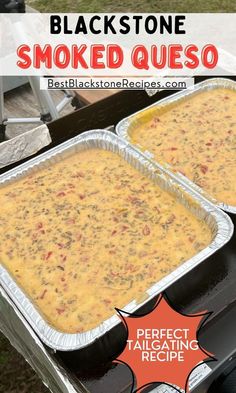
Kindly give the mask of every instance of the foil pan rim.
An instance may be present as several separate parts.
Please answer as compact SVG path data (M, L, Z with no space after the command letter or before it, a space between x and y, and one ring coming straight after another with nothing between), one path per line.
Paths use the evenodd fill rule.
M131 115L126 117L117 123L116 127L116 131L117 135L128 141L134 146L130 141L128 130L132 120L137 115L141 114L146 111L157 106L164 106L167 104L175 102L182 98L190 96L198 92L198 91L216 86L236 89L236 82L230 79L221 77L214 77L216 78L207 79L201 82L196 84L193 88L178 92L168 97L166 97L150 105L143 109L136 112ZM171 167L168 163L167 165L170 171L183 182L200 193L215 204L216 206L225 211L232 214L236 214L236 206L232 206L222 202L214 200L208 193L198 186L188 178L183 175L179 173L174 173L171 168ZM155 165L156 161L150 157L153 155L149 152L144 152Z
M150 162L147 157L131 146L130 144L109 131L99 130L90 130L70 140L11 170L0 176L0 185L9 181L13 181L26 172L50 160L54 157L81 144L85 144L87 149L94 142L99 141L106 144L111 145L111 151L118 151L121 155L126 152L144 168L145 172L154 176L158 176L163 178L165 182L169 182L185 194L187 194L200 205L202 209L210 218L215 220L217 227L215 237L211 243L203 250L192 258L185 262L172 272L159 281L146 291L148 298L141 303L132 302L122 309L131 313L135 311L182 276L192 269L220 248L229 241L233 233L233 225L229 216L187 186L181 185L179 181L174 178L172 174L167 175L161 166ZM4 267L0 264L0 283L4 289L44 343L55 350L66 351L71 351L81 349L91 344L109 331L115 326L121 323L118 316L114 315L94 329L84 333L71 334L60 332L50 326L44 319L30 300L19 287Z

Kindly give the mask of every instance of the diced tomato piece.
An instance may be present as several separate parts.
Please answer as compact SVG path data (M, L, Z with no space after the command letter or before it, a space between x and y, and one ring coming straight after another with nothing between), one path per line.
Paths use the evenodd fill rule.
M143 229L143 235L148 236L146 235L150 235L151 231L149 226L147 225L145 225Z
M104 305L108 305L111 304L111 300L109 299L105 299L102 301L106 304Z
M208 166L206 165L201 164L200 167L201 172L204 174L206 174L208 171Z
M62 191L60 192L56 195L58 197L62 197L66 195L66 193Z
M51 256L53 253L54 252L50 251L45 255L45 260L48 260Z
M44 223L40 222L36 225L36 229L39 230L43 228L43 224Z
M70 225L71 223L71 225L75 224L75 219L71 219L73 218L69 219L66 221L66 224Z
M56 308L57 313L60 315L65 312L65 308Z

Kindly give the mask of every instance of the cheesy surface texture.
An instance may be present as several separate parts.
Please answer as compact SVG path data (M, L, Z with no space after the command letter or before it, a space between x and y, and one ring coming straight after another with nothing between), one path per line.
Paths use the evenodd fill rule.
M142 297L146 289L204 248L211 242L212 235L207 225L196 218L170 195L141 174L115 153L97 149L92 149L74 154L51 166L29 175L1 188L0 195L1 210L0 217L0 260L51 325L58 330L69 333L87 331L97 326L115 313L114 307L122 308L131 301Z
M206 91L187 99L181 103L168 105L165 109L160 110L156 109L151 116L147 114L140 125L133 126L130 135L132 143L138 145L144 150L150 151L158 162L170 164L175 171L179 171L203 189L211 196L217 200L236 207L236 92L228 89L218 88L213 90Z

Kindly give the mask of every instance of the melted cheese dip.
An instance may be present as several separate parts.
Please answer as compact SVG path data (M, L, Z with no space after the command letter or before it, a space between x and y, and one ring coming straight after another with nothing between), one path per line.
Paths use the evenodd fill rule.
M130 134L132 143L140 146L143 150L147 150L154 154L157 161L170 164L175 171L179 171L203 189L218 201L236 207L236 92L228 89L216 88L199 94L180 103L167 106L164 110L156 108L146 115L138 126L133 126Z
M71 333L86 331L97 326L115 313L114 307L122 308L134 299L140 300L146 289L204 248L211 242L212 235L207 225L196 218L171 196L141 174L115 153L93 149L75 154L56 164L1 188L0 193L1 212L0 217L0 257L2 262L51 325L60 331Z

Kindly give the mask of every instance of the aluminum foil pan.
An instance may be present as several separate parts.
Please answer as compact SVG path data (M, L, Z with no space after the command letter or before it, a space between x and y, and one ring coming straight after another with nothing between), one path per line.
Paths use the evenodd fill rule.
M132 128L132 126L137 125L143 115L145 115L149 110L157 108L162 108L169 104L173 103L177 103L187 99L204 91L211 90L217 88L224 88L231 89L236 91L236 82L229 79L223 78L212 78L197 84L192 88L187 90L181 91L163 99L149 106L144 109L133 114L127 117L119 122L116 127L116 132L118 135L131 143L130 136L129 134ZM219 207L225 211L236 215L236 206L230 206L223 202L219 202L212 197L205 191L186 177L178 172L173 175L184 185L188 185L195 190L200 193L206 198ZM152 152L146 151L144 153L154 164L155 162ZM172 170L171 166L167 162L163 166L164 171L166 168L167 172Z
M233 225L231 219L222 211L196 193L187 186L182 186L172 175L168 175L163 172L162 168L152 163L142 154L136 149L130 146L130 144L109 131L96 130L86 132L60 145L6 173L0 177L0 185L9 182L13 182L21 177L37 171L41 168L51 165L74 153L96 147L96 148L108 150L118 153L121 156L134 167L154 181L158 185L172 194L198 217L206 222L213 234L213 240L211 244L192 258L181 265L170 274L162 279L150 288L147 288L145 301L138 304L135 299L124 308L125 311L132 313L145 304L151 299L162 291L219 249L231 238L233 231ZM84 348L103 336L115 326L119 324L120 320L118 316L114 315L95 328L87 332L72 334L68 334L60 332L51 327L44 319L30 300L19 287L4 267L0 265L0 283L33 328L43 342L51 348L62 351L70 351Z

